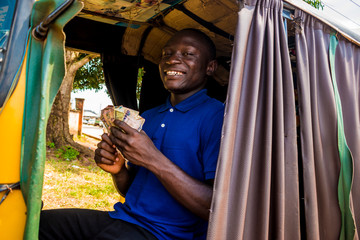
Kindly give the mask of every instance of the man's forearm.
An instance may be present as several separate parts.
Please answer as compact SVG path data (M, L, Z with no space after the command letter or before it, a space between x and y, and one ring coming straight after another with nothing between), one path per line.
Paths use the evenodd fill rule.
M126 123L115 120L114 122L118 128L112 128L111 141L115 144L118 149L121 149L123 156L133 164L147 169L155 174L155 175L167 190L176 200L195 214L204 219L208 219L212 196L212 186L197 180L186 173L166 157L153 143L151 139L147 136L145 132L139 132L129 127ZM123 193L127 191L127 189L122 190L120 184L118 184L119 191ZM123 182L123 180L116 180L116 182Z
M175 199L188 209L198 216L208 221L209 215L209 209L210 209L213 191L211 186L196 179L190 176L164 156L165 159L162 159L162 164L156 164L156 166L150 166L149 170L153 172L168 191Z
M126 194L133 179L133 178L129 169L124 165L120 171L120 172L116 174L112 174L113 181L116 188L118 192L121 196L125 197Z

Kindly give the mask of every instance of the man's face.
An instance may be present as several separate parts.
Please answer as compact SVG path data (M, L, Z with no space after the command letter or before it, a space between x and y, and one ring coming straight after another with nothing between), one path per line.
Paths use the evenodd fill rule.
M163 49L162 54L162 58L159 65L160 74L165 88L172 93L177 94L183 94L194 93L204 88L206 81L206 75L211 75L214 70L210 61L210 55L209 51L203 43L201 38L193 33L184 31L186 32L181 32L172 37Z

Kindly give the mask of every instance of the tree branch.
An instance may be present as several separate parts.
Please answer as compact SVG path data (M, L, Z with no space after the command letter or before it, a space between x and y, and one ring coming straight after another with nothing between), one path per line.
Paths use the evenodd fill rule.
M75 72L81 67L92 60L92 59L96 57L96 55L88 55L78 61L75 62L71 64L70 68L66 71L73 73L71 72Z

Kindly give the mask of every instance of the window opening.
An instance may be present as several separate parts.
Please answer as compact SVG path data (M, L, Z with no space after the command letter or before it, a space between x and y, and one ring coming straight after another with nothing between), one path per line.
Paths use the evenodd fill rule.
M141 92L143 77L145 73L144 67L139 67L138 69L137 82L136 91L137 107L139 110L139 106L140 100Z
M4 60L4 55L6 51L7 44L9 36L11 25L13 18L15 7L17 1L12 0L8 0L6 1L2 1L0 4L0 72L2 68L2 64Z
M286 30L290 60L292 72L294 90L296 118L296 135L298 158L298 166L299 188L299 196L300 218L300 224L301 232L306 232L305 206L304 193L303 169L302 158L302 151L300 131L300 117L298 97L298 92L297 69L296 47L295 42L295 26L294 15L292 10L284 9L283 13L285 30ZM301 235L301 239L306 239L306 235Z

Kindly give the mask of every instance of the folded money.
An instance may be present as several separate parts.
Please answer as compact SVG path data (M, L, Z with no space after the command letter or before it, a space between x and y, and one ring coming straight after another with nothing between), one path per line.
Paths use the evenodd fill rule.
M101 120L104 124L104 126L107 132L110 133L110 127L114 125L113 122L115 120L114 113L114 108L113 106L109 106L101 110L101 114L100 118Z
M123 121L133 128L139 131L141 131L143 125L145 121L145 119L140 116L138 111L133 110L122 106L118 106L117 108L116 106L114 110L115 114L115 119L117 119Z
M122 106L109 106L102 110L100 119L102 120L107 131L108 132L110 132L110 128L111 126L115 126L112 122L116 119L123 121L133 128L139 131L141 131L143 125L145 121L145 119L140 116L138 111L128 108L125 107L121 105Z

